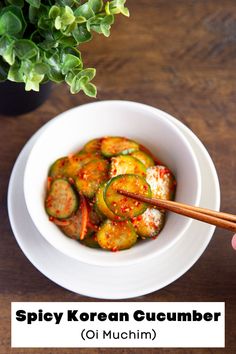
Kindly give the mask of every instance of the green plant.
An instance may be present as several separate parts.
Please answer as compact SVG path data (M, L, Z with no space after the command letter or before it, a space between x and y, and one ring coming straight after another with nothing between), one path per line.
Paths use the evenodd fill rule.
M31 90L39 91L40 84L50 81L58 83L65 81L70 87L70 93L75 94L82 90L87 96L96 97L96 87L91 81L94 77L96 72L95 68L84 68L81 54L78 48L80 44L91 40L94 32L100 33L107 37L110 35L110 29L114 21L114 15L121 13L129 17L129 12L125 5L126 0L114 0L110 1L96 0L81 1L77 0L57 0L53 1L35 0L6 0L0 2L0 81L8 80L16 82L23 82L27 91Z

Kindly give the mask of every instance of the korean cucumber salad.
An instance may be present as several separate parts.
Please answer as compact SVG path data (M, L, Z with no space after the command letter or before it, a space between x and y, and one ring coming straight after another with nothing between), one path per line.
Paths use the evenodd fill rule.
M47 190L45 200L45 209L51 222L55 223L66 236L76 240L89 247L105 249L109 251L117 251L127 249L135 245L140 239L153 239L157 237L165 224L165 212L149 206L144 203L122 195L116 191L121 189L148 197L159 198L169 200L173 199L176 187L176 180L169 168L165 166L146 148L135 141L122 137L109 137L92 139L79 151L74 154L57 159L51 166L48 173Z

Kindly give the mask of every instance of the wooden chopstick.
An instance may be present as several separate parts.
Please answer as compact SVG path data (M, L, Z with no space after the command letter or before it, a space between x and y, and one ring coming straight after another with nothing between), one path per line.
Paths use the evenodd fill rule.
M236 215L231 214L223 212L220 212L208 209L185 204L172 201L169 201L171 205L172 204L181 207L183 207L190 210L198 212L215 217L226 220L236 222Z
M207 223L235 232L236 232L236 215L221 212L213 211L208 209L197 207L185 204L172 201L144 197L144 196L122 190L117 190L118 193L136 200L150 204L159 208L159 209L163 209L171 211L184 216L188 217Z

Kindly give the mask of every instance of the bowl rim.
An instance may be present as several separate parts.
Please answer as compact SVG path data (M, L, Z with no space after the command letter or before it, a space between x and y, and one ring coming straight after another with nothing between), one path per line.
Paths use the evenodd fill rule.
M59 122L72 112L88 106L92 109L95 107L104 105L105 108L110 105L111 106L117 104L122 106L129 105L129 107L133 106L134 108L141 107L155 115L160 119L165 120L165 123L171 127L186 146L190 153L195 169L197 181L197 187L194 204L198 206L201 196L202 182L199 164L192 147L183 133L170 119L165 119L169 117L178 120L178 119L167 113L155 107L143 103L125 100L107 100L103 101L88 103L78 106L72 108L59 114L41 127L43 129L41 134L35 142L28 156L25 167L23 189L26 206L32 221L39 232L44 239L51 244L54 248L72 258L74 258L84 263L99 266L109 266L116 267L129 265L138 263L157 256L164 252L174 245L182 237L193 221L192 219L186 220L184 226L175 238L167 244L150 253L140 255L133 259L126 258L122 260L114 256L112 261L103 256L98 257L99 259L87 255L83 256L83 251L78 257L73 255L66 251L56 242L45 235L37 218L32 212L30 200L27 191L28 185L27 181L29 176L30 164L33 154L43 135L46 134L48 128ZM89 249L91 254L98 254L97 250Z

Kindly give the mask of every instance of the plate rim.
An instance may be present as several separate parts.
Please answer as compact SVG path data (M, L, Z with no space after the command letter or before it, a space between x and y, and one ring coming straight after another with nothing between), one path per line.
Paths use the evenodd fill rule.
M137 291L133 294L122 296L109 296L109 297L88 293L75 290L59 281L55 281L52 276L47 275L42 271L40 266L31 258L31 254L27 253L23 246L21 241L14 226L14 221L12 220L12 216L10 212L10 192L12 188L13 179L15 172L17 169L17 163L24 153L27 147L40 132L44 128L42 127L33 135L25 145L21 151L14 165L9 183L8 192L8 209L9 217L14 236L22 251L32 264L42 273L49 279L55 283L73 292L83 295L92 297L96 297L102 299L126 299L135 297L147 294L151 292L156 291L170 284L177 279L187 272L200 257L206 248L212 237L215 227L210 225L208 231L208 237L206 234L206 240L202 246L199 250L195 258L191 259L193 260L187 264L182 271L177 272L172 278L173 279L168 278L168 280L159 286L154 285L152 288L145 288L145 290L141 289L138 293ZM218 210L220 203L220 195L219 182L216 170L213 162L208 152L202 143L199 139L193 132L177 119L171 116L171 118L181 125L191 136L196 142L207 157L208 162L212 165L213 169L210 170L214 175L214 181L216 185L217 191L217 196L215 204L218 204ZM80 262L75 260L76 262L80 263ZM143 262L139 264L138 265L142 264Z

